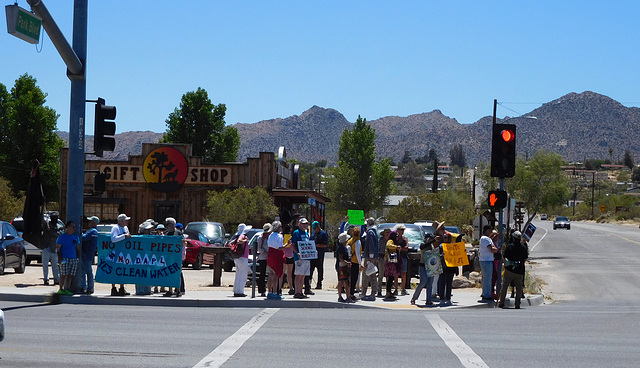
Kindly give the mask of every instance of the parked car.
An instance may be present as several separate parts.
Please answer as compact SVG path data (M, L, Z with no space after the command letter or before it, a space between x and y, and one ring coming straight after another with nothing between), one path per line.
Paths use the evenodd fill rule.
M42 261L42 250L35 245L23 239L25 247L27 259L26 260L26 265L28 265L32 262L41 263ZM18 232L21 237L24 229L24 221L22 215L14 219L11 223ZM58 218L57 227L59 232L64 232L64 223ZM48 213L44 213L43 217L46 222L49 222L49 218L50 218Z
M548 215L546 214L541 214L540 216L540 220L548 220Z
M445 231L449 232L450 233L457 234L461 234L459 227L455 226L445 226Z
M98 224L96 227L97 230L99 234L111 234L112 227L116 224Z
M433 222L429 221L421 221L413 223L420 226L421 226L422 229L424 234L426 235L427 234L433 235L435 233L435 229L433 225Z
M565 228L568 230L570 230L570 221L567 217L559 216L560 217L556 217L555 221L553 223L553 229L555 230L558 228Z
M0 221L0 227L2 232L0 235L0 275L4 274L6 268L14 268L16 273L24 273L26 266L26 251L24 245L24 241L15 228L10 222Z
M229 234L225 233L225 229L223 224L216 222L191 222L186 225L183 233L187 236L186 241L186 257L183 263L183 267L191 264L193 269L198 270L202 268L203 260L203 255L201 251L201 247L223 247L228 239ZM229 266L225 256L223 268L226 271ZM233 267L233 261L231 258L231 270Z

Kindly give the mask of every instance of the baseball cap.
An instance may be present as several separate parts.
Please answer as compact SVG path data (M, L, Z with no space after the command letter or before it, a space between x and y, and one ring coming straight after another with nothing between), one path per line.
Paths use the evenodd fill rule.
M119 215L118 215L117 219L118 221L125 220L130 220L130 216L129 218L126 214L121 214Z
M311 227L314 229L319 226L319 222L317 221L313 221Z
M299 223L303 224L307 224L310 222L305 218L304 217L300 219L299 222Z
M87 220L90 221L95 221L97 223L101 222L100 221L100 219L96 216L90 216L92 217L88 217Z

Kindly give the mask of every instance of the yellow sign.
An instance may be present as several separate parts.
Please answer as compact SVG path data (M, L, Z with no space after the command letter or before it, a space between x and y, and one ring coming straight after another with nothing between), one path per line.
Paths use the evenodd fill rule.
M466 253L465 242L458 242L456 243L442 243L445 262L447 267L457 267L466 265L470 264Z
M606 205L601 205L600 208L602 213L606 213L605 212L607 208Z

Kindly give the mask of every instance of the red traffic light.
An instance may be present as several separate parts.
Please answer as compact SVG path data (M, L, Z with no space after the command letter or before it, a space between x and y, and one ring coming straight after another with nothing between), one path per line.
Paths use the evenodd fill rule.
M506 129L501 131L501 136L504 142L510 142L515 139L515 134L512 130Z

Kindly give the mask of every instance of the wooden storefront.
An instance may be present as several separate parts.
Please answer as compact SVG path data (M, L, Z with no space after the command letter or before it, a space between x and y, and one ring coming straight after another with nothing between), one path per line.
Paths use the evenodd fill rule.
M85 165L84 192L76 195L84 195L84 217L98 215L103 223L115 223L118 213L125 213L131 217L131 231L135 232L138 225L147 219L162 221L167 217L172 217L185 224L192 221L216 221L216 218L207 218L206 211L207 193L212 190L232 189L242 187L263 187L274 196L274 202L279 208L282 221L288 221L292 213L298 212L312 220L318 220L324 224L325 203L330 200L317 192L299 189L298 166L286 163L286 152L282 146L277 155L272 152L261 152L257 158L248 158L245 163L203 164L200 157L191 156L191 146L187 144L162 144L142 143L142 154L130 156L127 161L86 160ZM64 148L61 157L61 209L66 209L68 149ZM106 183L104 193L94 192L94 178L97 172L105 173ZM66 218L63 212L61 218Z

